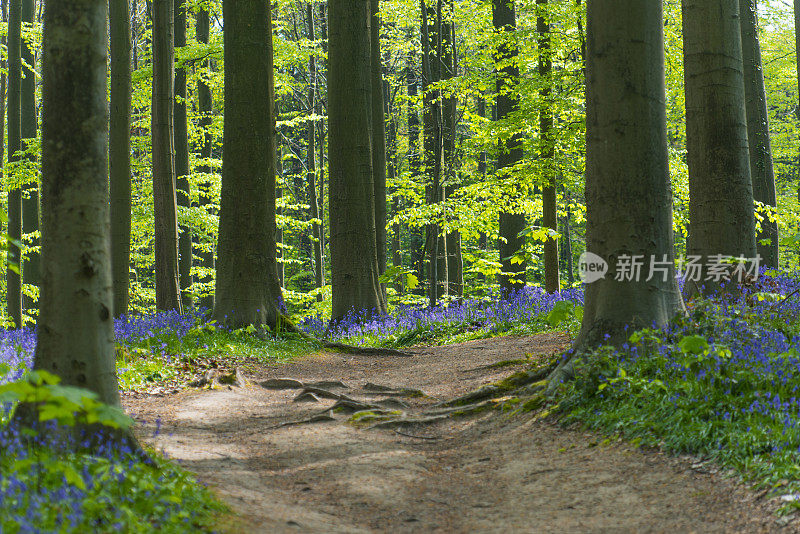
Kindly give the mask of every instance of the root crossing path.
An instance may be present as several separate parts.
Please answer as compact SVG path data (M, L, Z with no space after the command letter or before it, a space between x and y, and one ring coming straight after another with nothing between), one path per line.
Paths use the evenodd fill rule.
M381 357L323 352L289 364L265 366L256 373L247 373L247 383L240 387L223 386L209 390L191 390L165 397L127 398L124 403L130 415L150 422L139 426L140 437L179 462L228 502L239 517L225 528L232 532L276 533L289 532L334 533L441 533L724 532L795 532L798 525L783 522L773 514L775 504L688 458L676 458L607 440L595 434L562 428L528 414L511 417L494 409L465 417L425 417L424 421L380 425L383 414L397 418L397 414L429 413L434 405L499 380L525 365L493 366L499 362L556 353L568 346L569 339L557 333L531 337L479 340L457 345L415 349L413 357ZM348 421L353 412L367 415L359 425ZM153 438L155 419L161 420L161 432Z

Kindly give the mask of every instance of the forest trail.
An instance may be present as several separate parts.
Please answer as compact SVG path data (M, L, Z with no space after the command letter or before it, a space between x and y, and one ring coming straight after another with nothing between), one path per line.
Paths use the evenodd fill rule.
M130 415L148 422L138 426L141 438L178 461L210 486L240 514L239 522L226 527L231 532L281 533L432 532L564 533L601 532L795 532L797 524L783 525L771 512L775 504L761 499L753 492L690 460L645 451L586 432L565 429L527 414L510 417L497 411L421 425L368 429L348 424L346 415L335 414L335 420L279 426L323 413L335 400L293 402L301 389L267 389L258 384L269 379L288 377L304 382L341 380L348 388L325 387L353 399L375 402L387 396L363 389L366 382L422 390L426 397L402 397L412 411L454 397L509 375L522 366L490 367L491 363L558 352L569 345L566 336L550 333L531 337L478 340L451 346L415 348L413 358L348 355L322 352L289 364L270 365L246 376L252 382L244 387L191 390L165 397L127 398L123 401ZM161 432L153 438L156 417L161 419Z

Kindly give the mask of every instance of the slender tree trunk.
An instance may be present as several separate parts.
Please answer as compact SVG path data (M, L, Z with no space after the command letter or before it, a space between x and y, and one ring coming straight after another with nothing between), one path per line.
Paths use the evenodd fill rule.
M606 343L613 344L627 340L629 329L664 325L683 309L673 264L672 203L667 150L662 3L636 0L618 0L614 2L588 2L587 32L587 155L586 182L587 219L587 250L608 261L608 276L587 284L582 330L575 342L575 354L582 356L585 349ZM664 263L665 271L646 281L647 275L631 280L617 280L615 275L622 257L641 254L649 263L651 256ZM572 376L574 357L558 368L550 378L549 390L553 391L561 380Z
M485 182L487 171L487 154L485 150L482 150L478 157L478 174L481 182ZM480 96L477 101L477 115L483 118L486 118L486 101L484 97ZM488 236L485 232L481 232L478 237L478 248L482 251L486 251L488 247ZM477 276L479 280L486 281L487 277L482 273L479 272Z
M156 307L160 310L181 310L178 267L178 241L174 138L174 0L153 0L153 46L152 143L153 179L155 231L155 265Z
M110 186L112 278L115 317L128 314L129 298L129 278L131 227L131 167L130 144L131 112L131 26L128 0L109 0L111 86L110 91L109 152Z
M543 185L542 195L543 205L542 225L553 232L558 232L557 211L556 178L553 159L555 150L554 145L553 121L550 80L552 68L548 0L537 0L537 26L539 55L538 72L544 83L539 92L542 103L540 111L540 160L546 181ZM545 288L548 293L560 291L560 284L558 254L558 240L550 237L544 244L544 256Z
M769 132L769 119L762 66L761 51L758 36L756 0L740 0L740 13L742 44L743 68L750 164L750 168L754 199L768 206L775 208L777 204L773 163ZM765 217L761 222L761 229L756 238L756 248L763 264L771 268L779 268L779 239L777 221Z
M308 126L307 174L307 188L312 219L315 221L312 226L312 234L315 240L312 244L314 256L315 287L321 289L324 285L324 274L322 248L323 241L322 232L322 226L320 222L320 208L317 197L316 178L317 173L316 156L316 121L309 121ZM315 115L318 111L316 98L317 86L317 78L316 57L312 54L309 59L309 75L310 81L308 91L309 113ZM313 10L312 2L306 5L307 13L309 38L312 42L316 39L315 34ZM323 297L320 292L316 298L318 302L322 302Z
M108 187L108 114L106 104L107 27L108 4L105 0L61 0L47 2L45 7L43 44L42 179L42 258L43 272L34 369L48 371L60 376L64 385L86 388L98 394L101 401L116 406L120 404L115 365Z
M375 198L372 146L372 125L371 23L373 18L369 0L329 0L328 107L329 120L330 234L332 291L332 321L340 320L350 312L383 313L385 309L379 279L379 269L376 239Z
M717 291L722 283L709 278L708 264L717 263L718 255L752 258L756 255L753 202L745 105L739 5L737 0L683 0L683 18L687 136L687 155L690 195L690 233L688 241L688 255L701 257L702 273L699 280L687 280L685 290L689 296L703 291L703 284L707 291Z
M408 145L409 177L411 181L415 181L419 175L420 169L419 145L420 123L417 109L418 89L418 77L415 71L415 62L413 52L409 52L407 62L407 105ZM411 262L415 269L419 281L418 292L424 291L425 272L424 265L424 240L422 236L422 229L416 227L411 229L410 243L411 253Z
M24 66L22 70L23 77L21 81L21 137L26 140L37 138L37 115L35 99L36 84L35 79L35 72ZM31 235L39 230L39 185L37 180L25 184L23 191L22 206L22 229L23 235ZM39 251L29 249L23 261L23 285L39 286L41 277L41 267ZM33 24L35 12L34 0L22 0L21 18L23 23ZM26 40L21 45L21 59L28 65L35 69L35 58L34 51ZM23 294L23 309L30 309L36 306L34 299ZM28 246L38 247L40 239L31 237ZM22 148L27 150L29 142L22 141ZM34 164L34 157L30 154L27 158Z
M443 199L441 179L442 171L442 121L441 96L438 90L431 87L440 80L440 26L437 19L438 10L426 5L426 0L421 0L422 20L421 28L422 44L423 139L425 172L427 176L426 187L426 203L432 205L439 204ZM435 306L446 288L441 279L445 274L440 267L439 258L446 253L438 224L430 223L426 225L425 248L428 264L427 276L428 284L428 297L430 306Z
M8 163L20 161L17 153L21 148L21 16L22 0L10 0L8 31L8 118ZM19 247L11 241L7 255L9 266L7 270L7 309L9 317L19 329L22 325L22 299L20 271L22 267ZM19 242L22 235L22 199L19 187L12 187L8 193L8 237ZM12 172L12 180L20 174Z
M213 102L211 89L205 77L201 76L198 80L197 86L199 121L198 125L202 132L202 140L198 156L207 162L212 156L212 137L210 129L213 119ZM199 277L199 281L206 287L212 285L213 277L210 273L215 267L213 243L208 243L197 252L203 274ZM211 166L207 163L202 163L197 170L205 176L199 187L199 205L211 214L212 195ZM196 12L196 37L198 42L206 44L209 42L209 11L201 7ZM212 288L199 299L199 307L214 310L214 294ZM212 67L211 61L207 59L200 65L203 69L211 71Z
M276 265L276 210L275 199L276 151L272 29L271 10L263 0L228 0L223 2L225 79L225 124L223 140L223 163L215 316L220 321L231 326L266 325L274 329L286 323L281 313L283 303Z
M186 209L190 208L189 157L187 113L187 79L185 66L175 68L174 89L175 98L174 107L174 129L176 196L177 205ZM191 286L193 282L192 275L192 238L190 226L180 224L178 246L179 276L182 304L185 309L192 306ZM174 0L174 45L176 49L186 47L186 33L187 17L185 0Z
M386 150L384 104L382 68L380 45L380 27L379 0L370 0L371 21L370 38L371 54L370 58L371 74L371 95L373 179L375 211L376 245L379 276L385 272L387 264L387 234L386 230L387 216L386 181ZM382 298L386 299L382 290Z
M275 195L276 201L276 219L283 215L282 196L283 198L283 189L280 184L283 183L283 151L282 146L276 139L276 191ZM285 272L283 247L284 245L284 234L282 226L276 225L276 262L279 284L281 288L285 288ZM276 118L278 114L276 109Z
M518 98L515 93L519 72L515 59L518 55L518 48L515 42L516 18L514 0L493 0L493 22L495 30L502 40L495 54L496 61L500 66L497 72L497 120L502 120L517 110ZM526 275L526 262L520 260L526 240L518 235L525 229L526 219L524 214L510 211L501 211L499 219L499 244L502 273L499 280L502 293L506 293L524 286ZM500 140L497 161L498 172L507 172L522 159L523 155L520 135L515 135L504 142Z

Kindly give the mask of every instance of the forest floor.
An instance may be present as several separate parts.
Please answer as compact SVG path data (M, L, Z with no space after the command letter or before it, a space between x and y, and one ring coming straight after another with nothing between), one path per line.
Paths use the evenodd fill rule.
M393 532L699 532L796 532L800 526L795 520L774 515L777 504L690 457L674 457L578 429L568 429L533 414L512 415L494 410L463 418L445 418L426 424L371 429L348 421L348 416L328 411L335 398L294 402L301 389L268 389L259 384L274 378L291 378L302 382L341 381L347 388L322 383L321 389L371 404L387 398L388 393L363 387L368 383L421 390L426 396L397 398L412 413L496 381L525 366L491 366L529 354L534 361L563 351L570 342L565 334L547 333L529 337L503 337L438 347L413 347L413 357L350 355L325 351L285 364L267 365L246 375L246 385L187 390L173 395L126 397L122 400L129 414L147 422L137 426L141 439L179 462L217 492L238 515L222 528L232 532ZM320 416L315 422L286 425Z

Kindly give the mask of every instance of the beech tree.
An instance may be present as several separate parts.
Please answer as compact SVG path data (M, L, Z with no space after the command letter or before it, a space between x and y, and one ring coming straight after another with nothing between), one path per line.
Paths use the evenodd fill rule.
M769 131L769 118L762 65L760 44L758 36L757 7L756 0L740 0L740 15L745 102L751 178L754 199L769 207L775 208L777 204L773 162ZM774 268L779 267L779 240L777 220L764 215L756 240L756 249L764 265Z
M225 114L216 289L214 315L221 322L230 326L265 325L273 329L283 324L281 288L278 279L276 256L275 185L275 117L271 10L264 0L225 0L223 4L225 77Z
M212 184L210 178L211 168L208 162L212 155L212 136L209 130L212 122L213 100L210 86L205 77L200 75L197 83L198 105L198 112L200 116L198 127L202 129L202 138L197 156L203 161L196 170L204 175L198 191L199 205L209 212L214 212L210 207L212 199ZM209 12L200 5L196 13L196 36L199 43L208 44L210 35ZM208 272L213 270L215 266L213 244L206 244L207 246L198 250L200 267ZM210 291L200 298L199 306L210 310L214 309L214 291ZM203 273L198 280L205 284L210 284L212 280L211 275ZM206 70L211 70L211 59L206 59L199 65Z
M685 289L689 295L701 292L704 284L710 292L720 288L722 282L707 278L707 267L718 255L751 258L756 256L753 204L742 57L739 0L683 0L684 68L686 103L686 132L690 198L689 204L690 230L687 248L688 254L699 256L703 268L700 281L687 281Z
M102 402L114 406L120 405L115 366L111 275L110 220L108 197L108 115L106 102L107 34L108 3L104 0L61 0L46 2L44 14L42 77L42 262L43 270L34 369L47 371L60 376L63 384L93 390Z
M496 100L496 120L502 120L517 110L518 100L514 87L519 77L519 69L515 62L518 52L514 34L516 26L515 0L493 0L492 7L494 29L501 35L501 41L496 51L495 58L498 66L496 84L497 95ZM506 292L522 287L525 283L526 273L526 262L520 258L526 240L519 235L526 228L526 218L524 213L503 210L499 215L499 248L502 273L499 280L501 291ZM521 137L516 133L508 140L499 142L497 161L497 170L504 177L523 157Z
M21 148L21 30L22 0L10 0L8 26L8 72L7 129L8 163L19 161L18 153ZM7 309L9 317L17 327L22 327L22 292L20 272L21 264L20 248L13 241L20 242L22 235L22 197L20 187L14 186L8 191L8 234L10 241L7 256L8 261L7 276Z
M153 0L153 72L152 95L152 161L155 241L155 268L156 308L162 310L181 310L178 268L178 240L174 137L174 0Z
M175 68L174 89L175 98L174 103L174 133L176 192L176 205L185 208L190 208L189 173L189 149L187 115L187 82L186 67L180 66ZM178 265L181 299L184 307L189 307L192 303L190 291L192 283L192 237L190 228L184 224L179 226L178 249ZM174 45L175 49L185 47L187 43L186 38L187 17L185 0L174 0Z
M111 214L111 251L114 304L113 308L115 317L128 313L129 294L131 229L131 167L130 160L131 110L131 27L128 0L109 0L110 44L110 69L111 73L110 96L109 143L110 198Z
M574 345L574 356L561 364L551 376L550 389L573 374L575 360L589 347L622 342L627 339L627 330L664 324L684 310L673 264L672 197L669 174L666 127L663 22L662 3L636 0L619 0L612 2L589 2L587 6L586 153L587 251L599 256L608 263L608 275L587 285L582 327ZM624 258L635 255L662 262L664 271L647 280L645 276L618 279L615 275Z
M35 72L35 54L30 41L25 39L21 44L21 57L23 64L21 74L20 93L21 115L20 125L21 139L26 140L34 140L37 135L37 116L35 96L36 89ZM38 180L33 180L29 178L22 191L22 235L31 235L39 230L39 189ZM41 265L38 251L33 248L27 250L23 261L22 270L24 285L39 286ZM35 6L34 0L22 0L21 13L21 19L23 23L30 26L34 21ZM23 293L23 308L28 309L35 307L34 299ZM39 238L33 237L28 246L35 247L39 245ZM30 141L21 141L21 148L27 151L30 147ZM31 154L25 157L35 162L35 155Z
M329 122L330 238L332 290L332 320L341 319L351 311L382 312L386 310L379 279L379 268L376 237L375 196L372 147L372 116L371 29L372 13L369 0L331 0L329 4L328 97Z

